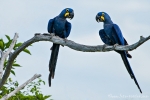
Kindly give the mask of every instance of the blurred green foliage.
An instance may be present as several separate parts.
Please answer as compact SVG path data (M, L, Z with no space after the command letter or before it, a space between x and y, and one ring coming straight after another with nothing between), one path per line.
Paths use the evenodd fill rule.
M53 100L48 98L52 97L50 96L52 95L45 95L41 93L40 88L41 84L44 84L45 86L45 82L39 78L38 79L37 81L34 81L29 84L24 88L8 99L9 100L47 100L45 99ZM19 86L19 83L17 81L13 81L10 77L7 80L7 81L4 85L0 90L0 98L1 98L6 95L10 93L14 90ZM12 41L12 39L7 35L5 35L7 39L7 43L6 41L5 43L3 39L0 39L0 50L3 52L5 52L9 47ZM17 60L14 60L11 71L11 75L12 74L16 76L14 69L18 67L20 67L22 66L15 61ZM14 50L15 50L24 43L19 42L18 44L17 41L13 49ZM7 63L8 63L8 58L7 58L4 63L4 67L3 70L5 71ZM23 51L24 52L31 55L30 51L29 50L25 48ZM1 60L1 55L0 58Z

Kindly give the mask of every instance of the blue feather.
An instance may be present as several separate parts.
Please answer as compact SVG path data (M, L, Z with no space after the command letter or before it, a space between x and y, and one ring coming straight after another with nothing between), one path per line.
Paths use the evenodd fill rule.
M124 37L123 36L121 31L118 25L113 23L110 17L107 13L103 12L99 12L96 16L96 21L104 22L104 29L101 29L99 32L99 36L100 34L101 39L105 44L109 45L113 45L117 44L122 45L126 45L128 44ZM131 58L132 56L125 51L115 51L118 52L121 56L123 61L128 72L132 79L134 79L135 82L141 93L142 93L142 92L138 83L133 72L129 62L127 58L127 57Z
M59 15L54 18L49 20L47 29L49 33L55 33L55 35L60 37L62 38L66 38L70 35L71 29L71 23L70 23L65 19L68 18L72 19L74 17L74 13L72 9L71 8L67 8L63 10L62 11ZM59 51L59 46L61 45L57 44L54 44L53 42L53 46L51 47L51 51L52 50L50 59L49 64L49 70L50 72L48 80L49 80L49 86L51 86L51 79L55 78L54 77L56 65Z

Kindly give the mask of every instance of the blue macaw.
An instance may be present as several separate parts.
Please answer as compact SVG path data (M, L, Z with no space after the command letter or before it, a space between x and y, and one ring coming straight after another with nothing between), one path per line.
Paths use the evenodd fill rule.
M121 31L118 25L113 23L109 15L105 12L99 12L96 16L96 21L99 22L103 22L104 24L104 29L101 29L99 32L100 37L103 42L107 45L112 45L116 46L117 44L120 45L128 45L128 44L124 37L123 36ZM128 58L132 58L132 56L126 51L115 51L118 52L120 54L125 65L127 70L130 75L133 80L134 78L135 83L139 89L141 93L142 93L142 92L138 83L132 70L129 62L127 58L128 56Z
M64 38L65 42L70 33L71 29L71 23L70 23L65 19L68 18L72 19L74 17L74 13L73 9L69 8L65 8L60 14L52 19L49 20L47 29L49 30L47 31L53 35L60 36L58 37ZM50 72L49 77L48 81L49 79L49 86L51 86L51 79L55 78L54 77L56 65L58 54L59 50L59 46L61 45L53 43L53 47L52 45L51 50L52 50L50 59L49 64L49 70Z

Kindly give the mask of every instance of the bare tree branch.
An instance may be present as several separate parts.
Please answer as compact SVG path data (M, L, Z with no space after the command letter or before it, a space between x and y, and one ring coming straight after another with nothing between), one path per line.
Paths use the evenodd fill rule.
M9 76L12 66L14 60L18 55L21 51L22 51L27 47L33 43L40 41L49 41L54 43L63 45L75 50L85 52L106 52L116 50L124 51L122 50L131 51L135 49L141 45L145 42L150 39L150 36L149 36L145 38L141 36L140 40L137 42L131 45L121 46L120 45L116 46L109 46L103 45L91 46L79 44L74 42L70 40L65 40L56 36L53 36L48 33L44 33L46 34L41 35L43 34L35 34L35 36L27 41L25 42L13 52L9 58L8 63L6 67L6 69L1 82L0 83L0 88L2 87Z
M15 35L10 45L10 46L6 52L2 52L1 50L1 54L0 67L0 80L2 78L4 65L5 60L14 47L15 44L17 40L18 36L18 34L16 32Z
M41 77L41 75L39 74L35 74L32 78L28 80L20 86L13 91L11 93L7 94L0 99L1 100L7 100L9 98L22 89L31 82L37 78Z

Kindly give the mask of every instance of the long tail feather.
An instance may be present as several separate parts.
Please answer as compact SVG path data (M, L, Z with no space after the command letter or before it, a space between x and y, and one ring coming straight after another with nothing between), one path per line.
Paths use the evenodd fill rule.
M126 55L126 52L124 51L122 52L120 52L122 58L127 70L130 75L133 80L134 78L135 83L140 91L142 94L142 92L138 83L135 77L130 65Z
M53 44L51 55L49 63L49 72L50 70L48 81L49 79L49 86L51 86L51 79L55 78L54 77L55 71L57 60L58 55L59 51L59 46L61 45L57 44Z

